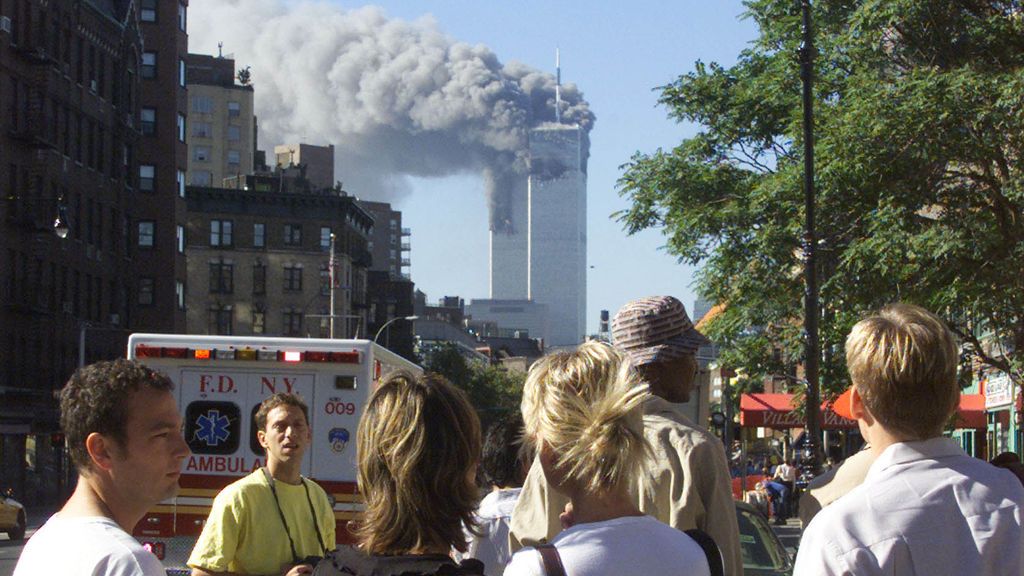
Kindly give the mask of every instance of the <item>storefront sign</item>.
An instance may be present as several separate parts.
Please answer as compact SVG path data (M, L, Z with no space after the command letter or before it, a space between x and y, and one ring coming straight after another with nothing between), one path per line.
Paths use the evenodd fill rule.
M1012 381L1006 373L1002 372L998 372L988 377L985 387L985 405L986 409L1001 407L1008 405L1012 402Z

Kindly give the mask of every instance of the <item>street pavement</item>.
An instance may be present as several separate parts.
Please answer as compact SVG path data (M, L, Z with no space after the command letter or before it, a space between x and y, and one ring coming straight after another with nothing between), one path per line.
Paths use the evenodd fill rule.
M35 532L49 517L55 511L51 508L42 509L34 513L29 507L28 518L28 526L26 532L26 536L24 540L16 542L9 540L6 534L0 532L0 576L11 576L13 572L18 559L24 546L27 541Z
M785 524L781 525L771 525L773 530L787 549L793 551L797 550L802 533L800 522L798 518L789 518Z

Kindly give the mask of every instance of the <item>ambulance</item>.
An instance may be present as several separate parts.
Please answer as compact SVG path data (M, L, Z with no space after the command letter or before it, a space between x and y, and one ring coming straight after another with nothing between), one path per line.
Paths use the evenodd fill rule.
M186 440L192 452L183 464L178 495L155 506L136 527L134 535L161 559L171 575L190 573L185 563L207 518L214 497L228 484L265 465L265 454L256 437L255 414L262 400L276 392L293 392L308 404L312 442L303 459L302 474L324 488L333 503L339 544L352 542L347 525L363 508L356 486L355 435L359 418L376 383L390 372L401 369L419 373L421 368L371 341L352 340L152 334L132 334L129 339L127 356L165 374L174 382Z

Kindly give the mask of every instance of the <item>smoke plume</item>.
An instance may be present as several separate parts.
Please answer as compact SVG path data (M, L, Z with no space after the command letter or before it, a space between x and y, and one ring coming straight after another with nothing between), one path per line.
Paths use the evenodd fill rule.
M465 172L485 173L491 211L491 229L507 230L515 225L504 207L508 204L502 182L527 171L527 130L555 119L555 76L515 62L504 64L486 46L461 43L443 33L429 16L412 22L390 18L377 6L346 10L319 1L285 2L278 0L219 0L215 2L192 2L189 15L190 51L216 55L218 40L224 42L226 52L233 52L238 67L251 66L262 147L297 141L336 146L336 174L349 192L365 198L390 199L404 192L402 175L440 177ZM596 120L578 88L572 83L561 86L562 124L578 124L586 134Z

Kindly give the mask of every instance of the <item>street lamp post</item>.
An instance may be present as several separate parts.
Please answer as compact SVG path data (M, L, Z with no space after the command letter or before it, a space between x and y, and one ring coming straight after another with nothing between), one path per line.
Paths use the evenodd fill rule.
M799 52L802 86L803 116L805 217L804 251L805 265L805 315L804 319L805 337L805 373L807 384L806 396L807 450L812 456L811 467L816 467L818 459L818 444L820 435L819 350L818 316L819 308L815 260L816 240L815 225L814 147L813 120L813 65L815 52L811 22L811 0L800 0L802 19L802 41Z
M414 321L419 317L415 315L410 316L400 317L396 317L391 319L381 326L374 337L373 342L377 343L380 335L393 323L400 320Z

